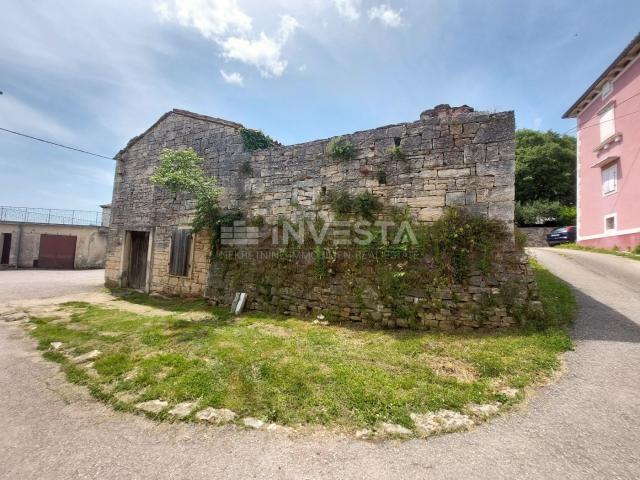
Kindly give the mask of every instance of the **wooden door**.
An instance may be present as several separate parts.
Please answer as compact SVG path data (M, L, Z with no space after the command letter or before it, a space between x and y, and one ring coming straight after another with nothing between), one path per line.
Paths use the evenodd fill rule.
M40 242L38 264L38 268L57 269L74 269L75 254L76 248L76 236L42 234L40 237Z
M2 233L2 251L1 253L0 264L7 265L10 261L10 254L12 238L12 233Z
M147 266L147 261L149 237L149 232L142 232L132 231L130 234L131 243L128 274L128 286L131 288L144 290L146 286Z

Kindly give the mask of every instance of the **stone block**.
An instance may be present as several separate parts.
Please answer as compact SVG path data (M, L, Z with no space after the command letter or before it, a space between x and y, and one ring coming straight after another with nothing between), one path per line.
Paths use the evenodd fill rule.
M465 201L466 195L464 191L460 192L450 192L446 194L446 206L454 206L465 205Z
M470 168L442 168L438 170L438 178L452 178L466 176L470 175Z

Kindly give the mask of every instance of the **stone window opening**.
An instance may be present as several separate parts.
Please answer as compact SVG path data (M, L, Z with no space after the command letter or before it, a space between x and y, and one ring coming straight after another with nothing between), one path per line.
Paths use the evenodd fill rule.
M401 138L399 137L394 137L394 143L395 147L400 147L401 142Z
M193 235L190 229L182 228L178 228L172 232L169 265L169 275L185 277L189 275L191 264L190 260L192 251Z

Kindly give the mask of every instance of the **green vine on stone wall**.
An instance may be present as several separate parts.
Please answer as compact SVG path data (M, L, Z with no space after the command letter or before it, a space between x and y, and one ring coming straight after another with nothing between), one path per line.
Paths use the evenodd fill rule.
M249 283L270 286L263 289L263 301L271 302L272 296L279 297L280 288L288 288L294 282L309 290L321 285L326 285L335 276L339 277L341 284L350 289L355 303L365 305L366 310L375 310L378 304L390 309L396 317L409 323L417 321L417 312L424 308L406 300L413 296L423 297L433 312L439 311L446 302L438 295L441 290L450 291L449 286L471 284L475 275L491 275L496 257L509 235L506 225L500 221L470 214L461 209L448 209L441 218L430 224L421 223L411 219L410 212L390 208L384 211L391 215L386 219L396 221L396 226L389 226L384 236L380 225L369 227L373 238L369 244L337 247L328 235L319 246L311 240L303 245L290 245L274 250L276 254L254 263L243 262L234 271ZM516 299L527 286L513 285L513 292L502 289L501 294L509 298L503 302L514 316ZM398 243L394 242L402 230L401 222L408 222L415 235L415 243L405 234ZM301 254L308 254L309 261L301 262ZM322 230L322 225L315 224L316 231ZM285 301L281 308L286 310L289 304ZM341 199L356 197L342 194ZM456 302L455 296L450 300Z
M403 162L407 160L406 155L402 147L398 145L393 145L395 146L390 147L388 151L389 156L394 160L401 161Z
M336 191L328 191L325 195L332 209L338 216L342 218L353 215L368 221L373 222L381 211L383 206L379 198L370 191L366 191L353 195L343 189Z
M222 211L219 206L219 198L224 189L217 186L217 179L206 175L202 167L205 158L199 156L192 148L178 150L165 149L161 152L160 163L150 178L152 183L165 187L175 193L182 192L194 195L196 199L195 214L191 224L194 233L205 230L211 234L211 254L215 253L218 245L220 229L222 225L229 225L243 216L241 212L235 211Z
M329 141L326 148L327 153L333 158L345 160L349 160L355 157L355 148L353 144L347 139L341 136L336 137Z
M247 151L251 151L268 148L275 146L276 142L269 136L261 132L263 131L244 128L241 128L240 133L242 137L244 146Z
M388 149L388 154L391 159L399 162L405 165L403 169L404 173L410 173L411 169L411 166L404 150L400 145L394 145Z

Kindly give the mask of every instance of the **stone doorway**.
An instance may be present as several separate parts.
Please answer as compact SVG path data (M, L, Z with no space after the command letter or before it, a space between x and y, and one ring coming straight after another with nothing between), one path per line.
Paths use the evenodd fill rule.
M149 250L149 232L137 231L128 231L129 241L129 252L127 276L127 287L146 291L147 287L148 254Z

